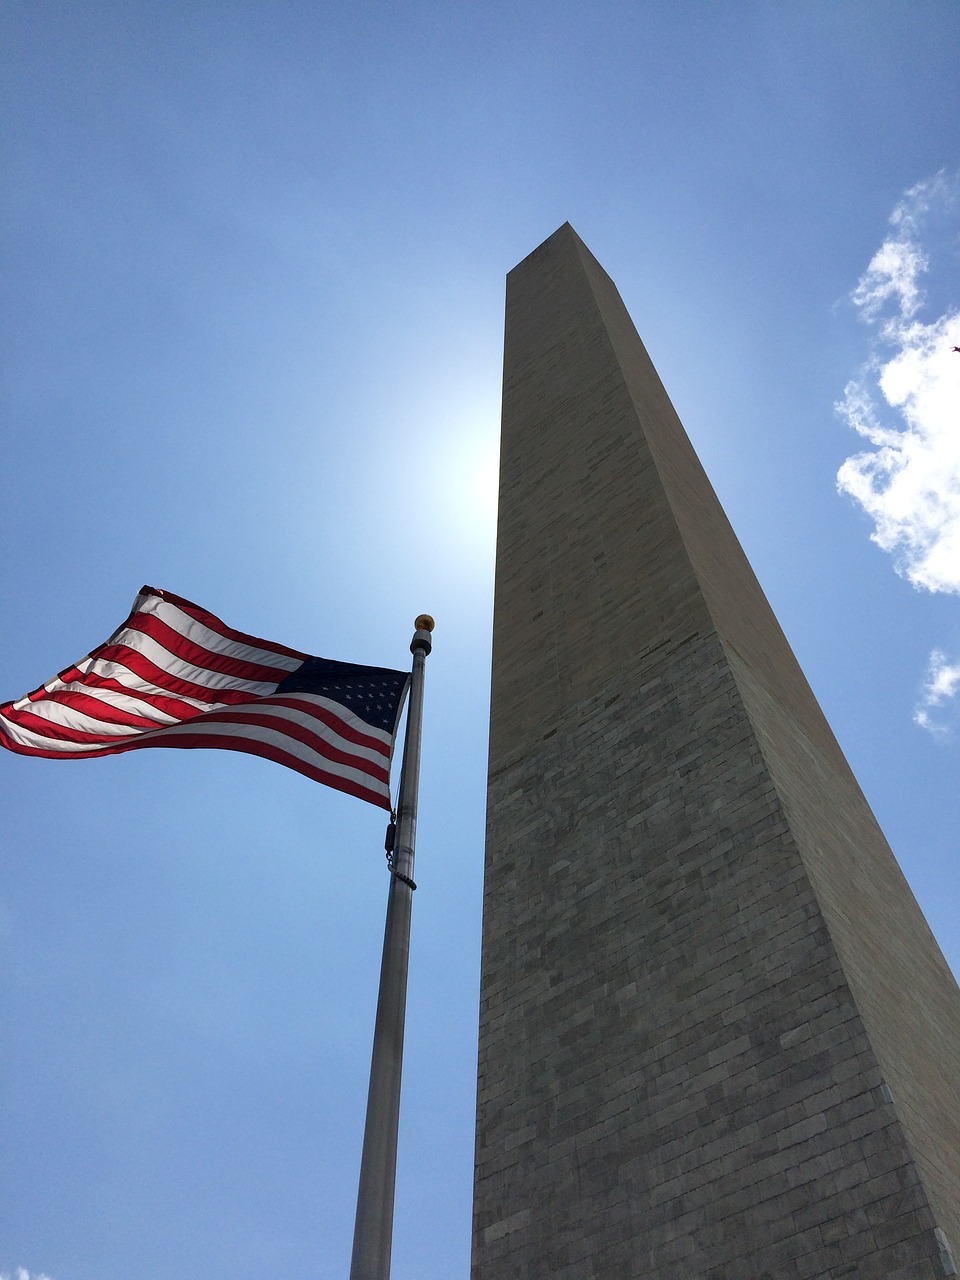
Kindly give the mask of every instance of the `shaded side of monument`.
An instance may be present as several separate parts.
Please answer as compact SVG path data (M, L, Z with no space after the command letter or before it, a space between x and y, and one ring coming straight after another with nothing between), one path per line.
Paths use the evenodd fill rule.
M844 1277L924 1280L954 1274L951 1246L960 1259L960 992L756 581L611 280L567 224L508 275L484 910L473 1263L474 1280L656 1277L660 1280Z

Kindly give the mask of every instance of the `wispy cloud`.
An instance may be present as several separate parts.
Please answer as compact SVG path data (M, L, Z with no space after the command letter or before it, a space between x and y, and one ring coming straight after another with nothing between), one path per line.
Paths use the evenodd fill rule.
M941 650L934 650L931 655L926 681L914 717L916 723L939 737L951 737L960 717L960 709L953 701L960 689L960 661L951 663Z
M952 349L960 346L960 176L941 173L907 191L890 218L891 230L849 297L871 332L871 352L859 375L847 385L838 413L871 447L848 458L837 473L838 490L851 496L874 521L873 542L893 556L895 570L919 589L960 595L960 354ZM914 716L915 723L939 737L950 738L959 719L960 664L936 648L930 655L927 675ZM931 304L928 288L945 280L956 290L939 305Z
M934 592L960 593L960 355L950 348L960 345L960 296L936 317L925 321L921 313L930 309L923 286L923 278L931 274L931 257L946 222L952 224L944 249L953 262L944 263L956 273L960 248L956 228L960 202L960 177L942 174L909 190L890 218L892 232L874 256L850 297L872 332L872 353L857 378L849 383L838 412L872 447L848 458L838 472L838 488L853 497L875 522L872 540L894 556L895 569L916 586Z
M12 1273L0 1272L0 1280L51 1280L51 1278L43 1273L30 1273L27 1269L19 1267Z

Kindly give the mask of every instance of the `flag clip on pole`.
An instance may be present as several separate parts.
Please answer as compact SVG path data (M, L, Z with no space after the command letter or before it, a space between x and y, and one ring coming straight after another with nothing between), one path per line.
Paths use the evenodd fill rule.
M431 652L434 621L428 614L417 617L411 647L413 661L394 843L389 860L390 879L359 1184L350 1280L389 1280L391 1254L403 1042L414 870L425 658Z

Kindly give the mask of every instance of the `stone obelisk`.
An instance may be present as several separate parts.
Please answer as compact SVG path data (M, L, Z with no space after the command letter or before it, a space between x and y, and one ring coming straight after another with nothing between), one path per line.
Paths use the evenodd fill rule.
M563 226L508 275L483 939L473 1280L621 1280L776 1280L805 1277L916 1280L953 1275L960 1256L960 994L703 472L613 284L569 225Z

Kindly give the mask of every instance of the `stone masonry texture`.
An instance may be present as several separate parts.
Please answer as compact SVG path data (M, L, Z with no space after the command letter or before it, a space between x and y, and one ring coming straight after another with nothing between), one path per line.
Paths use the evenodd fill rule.
M922 1280L956 1274L950 1248L960 1262L960 993L754 577L612 283L567 224L508 275L483 940L472 1280L628 1280L798 1280L809 1277Z

